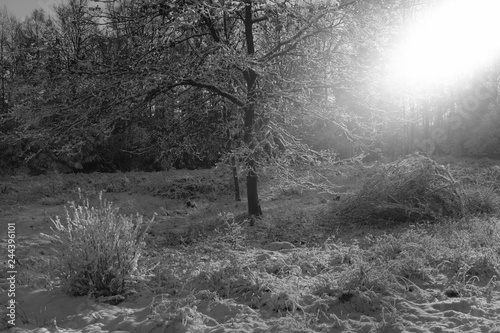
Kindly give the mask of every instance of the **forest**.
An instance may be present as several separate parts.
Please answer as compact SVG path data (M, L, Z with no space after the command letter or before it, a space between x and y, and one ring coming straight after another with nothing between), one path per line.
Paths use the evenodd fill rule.
M366 161L385 156L392 157L419 151L441 154L476 156L499 155L500 146L497 66L493 63L479 71L455 78L430 92L423 89L404 89L400 83L387 81L390 60L402 35L400 28L423 6L432 6L428 1L195 1L102 1L72 0L56 5L54 17L38 9L21 22L2 10L1 60L2 66L0 136L1 169L3 173L22 168L35 175L50 171L71 172L159 171L171 168L210 168L221 162L248 169L248 181L256 183L258 164L314 163L318 160L342 159L360 156ZM251 213L259 213L254 203Z

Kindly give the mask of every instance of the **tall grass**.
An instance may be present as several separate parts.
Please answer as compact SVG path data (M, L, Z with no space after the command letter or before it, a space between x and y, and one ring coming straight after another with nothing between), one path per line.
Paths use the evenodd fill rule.
M44 235L57 244L53 272L60 280L62 289L69 294L76 296L91 295L96 297L122 295L128 292L139 271L138 266L145 247L144 239L153 219L146 221L139 214L135 215L125 216L118 213L118 209L104 199L101 192L99 196L99 206L95 208L90 206L88 199L81 199L80 205L72 201L66 209L66 223L61 222L60 218L52 219L54 226L52 235Z

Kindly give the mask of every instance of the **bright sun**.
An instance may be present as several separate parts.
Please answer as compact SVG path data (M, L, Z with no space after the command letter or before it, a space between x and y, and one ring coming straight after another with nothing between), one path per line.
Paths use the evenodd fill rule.
M442 3L431 11L423 14L408 30L403 41L398 46L391 68L391 81L409 88L430 88L448 83L492 63L494 59L500 56L500 0L451 0Z

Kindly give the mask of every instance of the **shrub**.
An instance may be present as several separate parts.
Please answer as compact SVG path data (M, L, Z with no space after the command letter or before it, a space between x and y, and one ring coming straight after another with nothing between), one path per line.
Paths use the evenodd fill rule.
M357 222L376 221L405 222L425 220L435 220L443 216L458 217L464 215L464 207L460 184L455 181L447 167L439 165L434 161L420 154L412 154L403 159L390 164L367 180L362 189L342 201L339 207L338 214L344 220Z
M154 218L145 222L139 214L135 216L125 216L118 213L118 208L113 207L111 203L103 199L101 191L99 198L99 208L90 207L88 199L84 199L80 205L70 201L70 210L66 209L66 226L57 218L52 220L55 227L53 235L44 235L60 245L56 250L55 273L60 279L63 290L69 294L75 296L91 295L96 297L105 296L123 295L129 291L130 285L138 271L138 262L143 252L145 244L144 239L147 231Z

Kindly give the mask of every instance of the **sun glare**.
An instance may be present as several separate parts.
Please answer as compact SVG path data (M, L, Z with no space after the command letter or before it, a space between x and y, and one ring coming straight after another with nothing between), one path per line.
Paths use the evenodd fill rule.
M484 67L493 62L500 54L500 0L455 0L442 3L429 12L423 14L410 25L403 41L398 45L391 65L390 74L392 82L413 89L424 88L424 89L447 84Z

